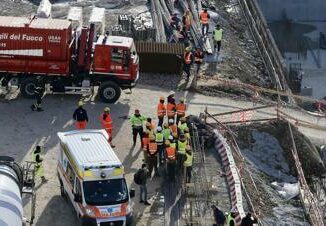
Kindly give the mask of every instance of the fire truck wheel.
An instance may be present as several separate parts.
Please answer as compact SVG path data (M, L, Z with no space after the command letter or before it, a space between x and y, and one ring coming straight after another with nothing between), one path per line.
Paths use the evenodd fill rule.
M118 84L112 81L107 81L109 82L104 82L100 84L99 91L98 91L100 99L104 102L107 103L112 103L116 102L119 98L121 94L121 90Z
M37 80L34 78L27 78L21 82L20 91L23 97L28 98L34 98L35 96L35 91Z

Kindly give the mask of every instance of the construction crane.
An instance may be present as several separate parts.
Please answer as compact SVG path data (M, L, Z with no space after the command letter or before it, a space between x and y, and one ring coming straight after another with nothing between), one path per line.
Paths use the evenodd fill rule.
M0 225L7 226L24 226L28 224L31 225L33 224L35 209L35 180L35 166L33 162L26 162L22 165L18 164L12 157L6 156L0 156ZM23 212L23 204L22 199L23 195L29 195L32 201L31 207L31 211L29 219L25 218Z

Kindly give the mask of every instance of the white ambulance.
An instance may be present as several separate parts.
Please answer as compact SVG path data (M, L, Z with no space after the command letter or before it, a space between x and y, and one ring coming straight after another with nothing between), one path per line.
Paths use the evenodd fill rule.
M59 151L57 170L62 196L68 197L76 211L79 219L82 226L126 226L132 224L132 217L131 198L135 195L133 189L129 192L126 181L124 177L124 167L108 143L108 135L105 130L77 130L79 131L59 132L58 136L60 140L60 153Z

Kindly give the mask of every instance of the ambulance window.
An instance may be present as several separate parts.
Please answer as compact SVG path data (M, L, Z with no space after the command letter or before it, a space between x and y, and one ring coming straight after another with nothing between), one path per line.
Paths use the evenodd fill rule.
M123 50L116 47L113 47L112 50L112 62L116 62L117 63L122 64L123 58Z
M68 162L66 172L67 177L71 184L72 185L74 184L75 176L74 172L70 164Z

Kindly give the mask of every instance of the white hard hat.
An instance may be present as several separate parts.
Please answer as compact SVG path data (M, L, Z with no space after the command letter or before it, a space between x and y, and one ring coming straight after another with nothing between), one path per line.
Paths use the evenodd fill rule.
M174 123L174 120L173 119L169 119L168 122L170 123Z
M175 92L171 90L169 93L169 97L171 95L175 95Z
M237 207L233 207L230 212L233 213L237 213L238 212Z
M158 132L161 132L162 131L162 127L160 126L158 126L157 129Z
M110 108L109 107L105 107L104 110L104 112L110 112Z

